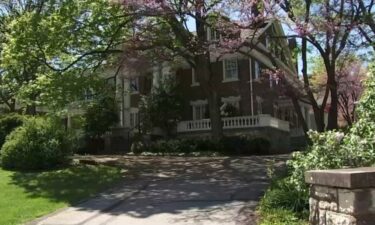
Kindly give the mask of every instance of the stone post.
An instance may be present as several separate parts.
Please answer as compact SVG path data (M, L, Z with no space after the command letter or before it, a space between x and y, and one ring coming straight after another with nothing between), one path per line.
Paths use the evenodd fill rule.
M368 167L366 168L347 169L327 170L318 170L306 172L305 177L306 182L310 185L310 216L309 220L311 225L375 225L375 167Z

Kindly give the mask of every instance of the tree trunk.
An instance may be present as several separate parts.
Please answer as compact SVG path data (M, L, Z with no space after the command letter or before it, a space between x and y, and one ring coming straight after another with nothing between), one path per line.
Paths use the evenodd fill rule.
M323 105L321 109L317 102L313 93L310 88L310 84L309 77L307 71L307 39L303 37L302 42L302 46L301 50L302 58L302 71L305 89L307 93L307 96L312 106L314 114L314 117L317 129L318 132L322 132L325 130L324 117L324 107Z
M221 117L220 113L219 100L217 93L215 90L211 90L208 94L209 116L210 114L211 126L212 138L215 140L219 140L223 135L223 131Z
M219 140L223 135L222 123L221 118L219 102L219 97L216 90L215 86L212 81L213 75L211 71L211 64L210 60L209 55L200 55L195 57L195 63L200 67L195 68L198 75L199 73L198 79L206 93L209 109L209 114L211 122L211 132L213 140Z
M335 66L333 65L328 68L327 67L328 83L330 89L330 93L331 101L329 110L328 119L327 130L333 130L338 128L338 102L337 83L335 77Z

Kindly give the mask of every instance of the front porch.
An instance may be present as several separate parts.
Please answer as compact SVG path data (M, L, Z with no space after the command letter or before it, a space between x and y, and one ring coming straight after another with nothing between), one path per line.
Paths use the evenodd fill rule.
M286 132L290 132L289 122L285 121L275 118L270 115L266 114L260 114L262 115L250 116L228 117L222 118L223 128L225 130L232 129L255 128L263 128L268 127L280 130ZM211 124L210 119L201 119L203 120L198 120L182 121L178 123L177 128L177 133L181 133L201 131L211 131Z
M238 136L243 135L251 137L260 137L269 140L271 145L271 153L286 153L290 151L290 135L291 131L289 122L271 116L267 114L259 114L261 115L249 116L227 117L222 118L223 131L225 135L232 136ZM202 119L203 120L180 121L177 126L177 135L182 138L208 138L211 134L211 124L210 119Z

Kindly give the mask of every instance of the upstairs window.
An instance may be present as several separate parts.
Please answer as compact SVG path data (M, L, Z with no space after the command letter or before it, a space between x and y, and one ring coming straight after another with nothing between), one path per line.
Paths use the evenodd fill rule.
M207 28L207 40L210 41L216 41L220 39L220 35L215 29L211 28Z
M191 86L198 86L199 84L199 82L197 80L196 73L194 68L192 68L192 82Z
M254 70L254 79L256 79L256 80L260 78L261 72L260 66L258 61L256 60L255 59Z
M229 60L224 60L223 63L224 81L231 81L238 80L238 63L237 59L233 59Z
M131 78L130 81L130 89L131 93L138 93L139 91L139 77L133 77L135 78Z

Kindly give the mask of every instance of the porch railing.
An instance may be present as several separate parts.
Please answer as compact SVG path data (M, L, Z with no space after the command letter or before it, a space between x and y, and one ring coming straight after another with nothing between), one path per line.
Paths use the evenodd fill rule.
M251 116L229 117L222 118L223 129L236 129L262 127L271 127L279 129L285 131L289 131L289 122L277 119L266 114L261 114L263 115ZM201 120L182 121L178 123L177 130L179 132L207 131L211 130L211 123L210 119L204 119Z

